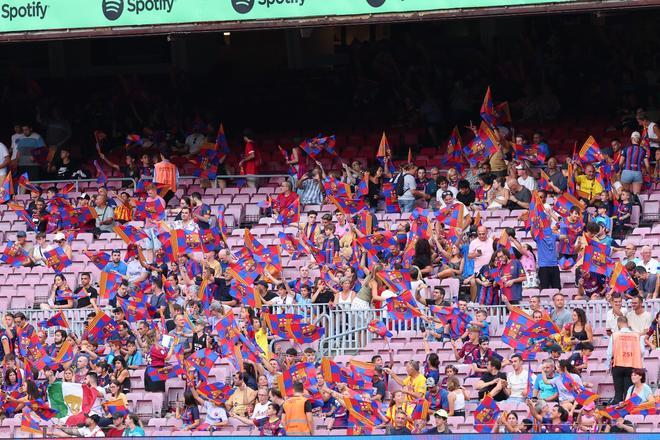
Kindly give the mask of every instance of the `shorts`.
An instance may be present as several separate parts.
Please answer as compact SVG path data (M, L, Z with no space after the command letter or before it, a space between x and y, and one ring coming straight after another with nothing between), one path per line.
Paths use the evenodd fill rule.
M539 287L540 290L546 289L550 288L561 289L561 283L559 267L557 266L553 266L551 267L541 267L538 269Z
M398 202L402 213L408 213L413 211L415 203L415 199L398 199Z
M623 170L621 174L621 182L626 184L635 183L642 183L643 181L642 172L640 171L627 170Z

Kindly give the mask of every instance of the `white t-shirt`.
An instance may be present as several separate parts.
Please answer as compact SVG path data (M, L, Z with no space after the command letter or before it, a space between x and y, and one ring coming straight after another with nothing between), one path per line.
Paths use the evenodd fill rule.
M205 422L211 425L215 425L223 422L227 420L228 418L226 411L223 407L219 407L210 402L205 402L205 407L206 413Z
M264 404L262 404L258 402L255 404L252 416L250 417L254 420L258 420L263 418L268 417L268 406L270 405L270 401L268 401Z
M612 309L609 309L606 314L606 329L613 333L618 331L617 321L618 317L614 314ZM627 316L628 310L624 307L620 308L622 316Z
M534 191L536 187L536 183L535 179L531 176L526 177L528 178L518 177L518 180L517 178L519 184L527 188L530 192Z
M127 269L126 274L129 282L133 282L144 274L146 271L137 259L133 259L127 263Z
M644 267L648 273L653 274L657 274L658 270L658 262L655 258L651 258L647 263L645 263L640 259L638 263L637 264Z
M525 368L523 368L520 374L516 374L513 370L507 373L507 381L511 391L510 397L518 398L522 398L526 397L526 394L528 382L528 377L529 371ZM534 384L534 376L532 382Z
M1 142L0 143L0 163L2 163L9 155L9 151L5 145ZM2 167L4 168L0 168L0 175L2 176L6 176L7 172L7 167Z
M105 435L102 430L99 426L97 426L92 430L85 426L86 427L79 428L78 431L81 437L85 438L98 437L105 437Z
M639 315L633 310L630 310L626 315L630 329L634 332L641 333L646 333L650 327L652 322L652 317L650 313L646 311Z
M490 237L486 240L482 241L478 238L472 241L469 246L469 254L479 250L481 251L481 255L474 258L474 269L475 273L478 273L482 266L488 264L493 253L493 241Z

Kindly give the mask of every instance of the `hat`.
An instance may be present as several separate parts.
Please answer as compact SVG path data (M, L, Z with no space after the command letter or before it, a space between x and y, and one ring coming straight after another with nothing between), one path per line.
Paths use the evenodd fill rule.
M595 404L593 401L589 403L588 404L583 406L583 410L586 411L593 411L595 408Z
M91 199L89 195L86 193L81 193L79 197L78 198L80 199L89 200Z
M24 231L18 231L17 233L17 237L20 238L26 238L27 236L26 232Z
M434 416L435 417L447 419L448 418L448 414L446 410L442 409L440 409L433 414Z
M484 336L483 336L479 338L479 344L483 343L484 342L489 342L489 338Z
M61 241L66 240L66 239L65 235L61 232L57 232L54 237L54 241Z
M515 169L518 170L523 170L524 168L525 167L521 164L517 165Z
M453 198L453 193L450 191L445 191L442 193L442 197L443 199L447 197L448 196L452 196Z
M88 413L87 417L91 419L97 424L98 424L100 420L100 416L96 414L90 415Z
M434 387L436 385L435 380L433 377L428 377L426 380L426 386L429 388Z
M641 139L641 136L639 132L636 131L632 133L630 137L631 137L631 139L635 138L637 139Z

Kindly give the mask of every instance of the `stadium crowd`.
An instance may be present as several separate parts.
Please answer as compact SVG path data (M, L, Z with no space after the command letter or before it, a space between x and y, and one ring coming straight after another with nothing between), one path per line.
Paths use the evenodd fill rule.
M642 195L657 188L660 129L640 109L635 116L640 128L601 147L592 137L565 159L553 153L540 132L514 135L505 104L494 104L488 91L481 108L481 126L468 125L464 143L458 128L453 131L440 164L428 169L417 165L410 151L406 162L396 164L384 133L374 163L344 162L339 169L324 169L318 157L325 154L341 159L333 136L311 138L282 154L290 173L259 207L280 226L279 245L262 245L248 229L239 248L229 246L224 207L214 213L199 191L175 199L183 165L193 160L198 178L208 186L226 171L225 159L232 154L221 127L196 126L183 142L153 141L130 134L124 147L111 149L102 132L95 133L99 162L74 163L64 142L53 155L30 126L17 127L10 148L0 144L2 199L29 228L7 243L0 260L15 267L49 266L56 274L47 299L38 305L50 317L44 322L29 322L24 312L4 313L0 352L3 358L2 417L22 414L21 428L36 433L47 420L55 435L94 437L146 435L139 417L130 409L131 371L142 370L146 393L166 393L166 381L181 377L186 385L180 400L164 403L156 411L180 419L180 431L225 431L236 423L255 426L262 435L315 435L319 416L328 427L361 434L384 428L389 434L450 433L449 418L470 416L465 403L479 402L472 419L477 432L635 432L628 414L656 414L660 394L646 383L645 353L659 354L660 314L647 312L644 302L660 298L659 265L651 247L625 242ZM415 330L423 334L427 357L405 361L405 372L397 368L392 349L365 362L338 363L317 353L325 329L289 313L287 306L316 305L376 319L347 321L346 331L365 327L385 340L398 330L399 321L416 321ZM101 271L98 280L85 271L75 281L62 274L73 258L72 240L80 232L92 232L96 240L114 233L126 242L126 249L82 250ZM261 187L259 146L248 129L244 132L244 148L234 168L246 177L220 182L221 186ZM607 362L615 394L598 397L595 385L583 380L598 337L608 337ZM503 338L516 352L506 358L490 347L489 306L504 305L511 314ZM609 302L606 334L597 336L582 307L568 308L566 299ZM430 347L437 342L450 343L456 364L468 365L468 376L479 380L468 390L454 364L440 368L440 358ZM99 189L69 198L73 186L33 182L44 175L66 180L94 176ZM490 229L480 220L484 211L520 210L519 226ZM210 370L221 357L227 359L234 370L227 384L209 379ZM64 313L71 309L90 309L81 335L72 331ZM577 292L572 299L562 294L561 270L573 270ZM527 417L500 410L498 403L526 403ZM138 185L112 188L106 173L137 180ZM297 276L285 277L282 253L299 262ZM524 291L555 289L550 305ZM25 207L11 200L18 187L31 195ZM433 280L458 280L455 297ZM535 372L528 361L541 352L550 353ZM377 214L405 214L390 224ZM63 396L69 391L80 399L76 408ZM333 213L316 211L316 207L333 204Z

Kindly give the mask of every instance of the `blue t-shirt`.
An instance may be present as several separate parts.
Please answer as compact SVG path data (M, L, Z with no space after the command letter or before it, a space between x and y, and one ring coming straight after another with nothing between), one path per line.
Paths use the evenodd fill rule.
M124 276L126 275L127 271L127 265L122 261L118 262L120 263L115 263L111 261L104 267L103 271L108 272L116 272Z
M608 235L612 230L612 221L611 217L598 215L594 217L594 221L597 223L602 225L608 231Z
M557 387L553 384L547 384L544 382L541 374L537 374L534 386L534 390L539 390L538 398L545 400L553 395L558 393Z
M467 278L473 275L475 271L474 268L474 260L469 258L468 259L469 247L469 243L468 243L461 246L460 250L464 260L464 270L462 276L463 278Z
M546 231L544 238L535 240L537 244L538 252L538 263L539 267L553 267L558 266L557 249L557 244L559 236L553 232Z
M538 144L537 145L537 151L542 154L546 157L546 161L550 156L550 151L548 143L542 142Z
M511 279L518 278L524 273L524 269L521 264L519 260L515 259L510 261L511 267ZM522 282L517 282L519 283L514 283L511 287L512 296L513 300L517 301L521 301L523 297L523 291Z

